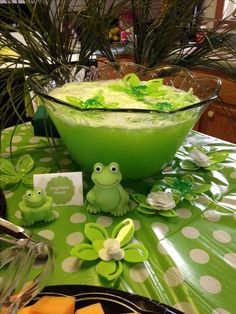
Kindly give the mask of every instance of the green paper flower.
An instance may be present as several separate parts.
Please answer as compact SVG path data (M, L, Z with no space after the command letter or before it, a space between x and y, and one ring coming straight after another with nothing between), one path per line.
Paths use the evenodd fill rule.
M180 167L185 170L196 170L200 168L202 168L208 170L220 170L224 167L218 163L220 163L224 161L229 155L229 153L224 151L219 151L209 152L205 150L205 149L201 147L194 146L190 148L189 147L187 154L185 154L186 157L187 158L180 163Z
M138 205L136 208L139 212L150 215L158 215L166 217L175 217L176 213L174 209L176 206L177 202L174 198L171 193L159 190L160 191L153 191L147 195L148 196L142 194L136 193L131 194L131 198L132 197L134 201L138 203Z
M192 176L186 175L179 179L175 177L166 177L162 180L153 186L152 190L147 196L143 194L135 193L131 194L131 196L138 205L136 208L139 212L150 215L158 215L166 217L174 217L177 215L175 209L177 205L180 201L186 200L191 201L199 198L199 195L209 190L210 188L210 184L201 183L197 183Z
M114 228L110 238L106 229L102 226L96 223L89 223L85 225L85 229L84 231L86 236L91 242L91 244L82 243L73 247L70 254L84 260L91 261L100 259L96 267L97 273L109 280L115 280L123 271L122 261L133 263L144 262L148 257L148 253L145 247L140 243L129 243L133 236L134 232L134 225L132 219L125 219Z
M20 183L21 182L27 187L33 188L33 175L36 174L48 173L51 169L50 168L40 167L34 168L34 161L30 155L28 154L23 154L18 160L15 166L8 160L6 159L0 158L0 182L6 185L16 185Z

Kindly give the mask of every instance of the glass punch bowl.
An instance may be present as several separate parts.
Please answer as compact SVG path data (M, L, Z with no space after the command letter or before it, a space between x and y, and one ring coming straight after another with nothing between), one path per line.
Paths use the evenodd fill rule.
M168 66L160 67L150 70L132 63L125 62L117 64L107 64L100 67L85 68L87 67L73 68L68 72L59 70L53 73L51 78L30 78L30 82L35 92L40 98L73 159L80 166L82 170L91 173L95 163L100 162L106 165L112 162L117 162L124 179L130 180L144 178L158 173L166 164L170 162L185 139L206 108L217 96L221 82L216 78L197 78L187 69L175 66ZM121 79L128 73L134 73L143 81L159 78L163 78L163 84L172 86L178 89L187 91L191 90L198 100L187 106L172 111L165 108L154 109L122 108L89 107L83 108L77 106L69 101L60 100L52 96L54 89L68 82L108 80Z

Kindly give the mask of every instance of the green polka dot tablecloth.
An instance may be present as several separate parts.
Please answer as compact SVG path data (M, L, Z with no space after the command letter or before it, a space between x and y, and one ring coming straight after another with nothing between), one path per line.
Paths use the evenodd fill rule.
M83 206L63 206L53 207L58 219L50 223L37 223L28 229L51 240L54 247L56 259L56 267L48 285L71 284L96 285L132 292L172 306L188 314L236 314L236 211L236 149L235 145L193 132L188 138L185 144L190 145L197 143L205 147L213 147L217 150L226 150L230 153L221 170L207 171L190 171L194 177L201 177L206 182L211 184L211 189L197 200L190 202L185 201L178 203L176 210L177 216L173 218L167 218L159 216L147 216L135 210L130 211L125 217L116 217L102 214L89 214ZM84 230L85 223L94 222L101 224L110 232L118 222L125 218L133 219L135 227L134 240L143 243L149 252L148 260L142 263L134 264L125 263L123 272L119 278L114 281L108 281L97 274L95 268L96 263L82 261L70 255L70 251L73 246L86 241ZM12 140L11 150L16 161L23 153L29 153L34 160L36 166L42 166L51 168L51 172L58 172L58 161L62 171L80 171L79 167L71 160L70 156L60 139L56 139L56 150L51 148L46 138L34 136L31 124L18 125L14 133L12 128L7 129L3 132L1 140L1 157L10 159L10 140ZM21 218L18 206L26 189L25 185L21 184L14 189L4 191L7 201L7 220L20 225ZM139 181L123 183L128 192L147 193L156 181L158 176ZM173 161L165 171L178 176L185 172L179 167L178 153ZM84 174L83 188L85 194L91 184L90 177Z

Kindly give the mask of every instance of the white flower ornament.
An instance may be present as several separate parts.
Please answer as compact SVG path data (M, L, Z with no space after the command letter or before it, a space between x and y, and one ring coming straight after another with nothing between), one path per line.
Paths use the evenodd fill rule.
M162 210L170 210L174 208L175 208L176 204L171 194L166 192L160 191L155 191L157 192L152 192L148 194L147 199L147 203L157 209Z
M229 153L225 151L210 151L210 152L199 146L194 146L190 147L185 147L186 151L182 153L184 158L180 163L180 167L185 170L196 170L200 168L202 168L206 170L220 170L224 167L221 163L227 159L229 155Z
M204 153L198 149L196 148L194 148L189 155L189 156L196 165L200 167L206 167L210 166L210 157L209 157Z

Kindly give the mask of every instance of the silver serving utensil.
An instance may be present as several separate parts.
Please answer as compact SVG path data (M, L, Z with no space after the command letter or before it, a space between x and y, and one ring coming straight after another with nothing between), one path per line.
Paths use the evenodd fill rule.
M6 268L3 279L0 285L0 309L3 308L6 314L15 314L19 309L25 305L39 293L45 286L54 269L54 256L52 246L48 240L12 223L0 218L0 243L3 247L0 253L0 268L4 267ZM26 284L25 285L27 277L35 263L40 262L43 266L37 276L33 280Z

